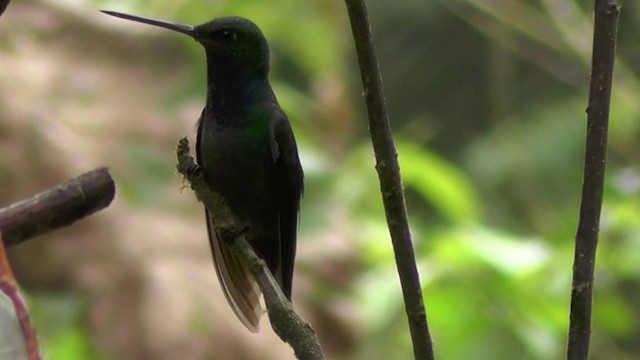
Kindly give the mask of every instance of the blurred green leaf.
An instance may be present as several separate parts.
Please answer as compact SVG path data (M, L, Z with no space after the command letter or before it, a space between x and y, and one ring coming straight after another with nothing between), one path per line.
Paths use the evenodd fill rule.
M96 348L90 329L86 324L86 307L85 300L77 295L48 293L35 295L31 294L28 299L30 311L41 345L44 358L52 360L83 360L87 359L104 360L110 359Z
M450 220L455 223L475 222L479 218L480 206L474 188L468 177L452 164L425 149L406 142L398 142L397 146L402 175L405 186L415 189L426 201L430 202Z

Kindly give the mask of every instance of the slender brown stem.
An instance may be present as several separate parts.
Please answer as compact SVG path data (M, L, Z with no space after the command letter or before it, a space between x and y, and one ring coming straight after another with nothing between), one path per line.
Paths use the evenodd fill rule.
M33 197L0 209L0 229L3 235L4 243L7 247L15 245L42 234L70 224L84 217L94 213L108 206L114 198L115 190L115 185L106 167L102 167L79 176L56 187L38 194Z
M22 334L25 346L25 352L29 360L41 360L38 346L36 334L31 324L31 320L24 301L19 292L18 286L12 271L2 240L2 234L0 231L0 291L8 297L12 303Z
M391 134L379 68L364 0L345 0L349 15L359 63L369 120L369 127L376 160L376 169L378 173L386 217L393 246L405 304L414 351L415 359L434 359L433 348L428 328L426 314L407 215L396 149Z
M590 340L593 284L597 242L604 187L608 122L615 52L616 31L619 8L615 0L595 0L594 34L591 79L588 110L588 119L582 196L578 226L575 241L575 250L567 358L571 360L586 360L588 356Z
M242 235L238 235L231 243L231 248L242 260L248 267L263 293L270 321L274 332L284 341L290 344L299 360L320 360L324 359L323 351L313 329L295 313L292 305L283 293L267 267L265 262L256 255L251 246ZM177 169L189 182L197 197L206 207L212 215L216 228L236 228L235 220L223 197L212 191L205 181L202 173L196 165L190 153L188 140L184 138L178 142L176 153L178 158Z

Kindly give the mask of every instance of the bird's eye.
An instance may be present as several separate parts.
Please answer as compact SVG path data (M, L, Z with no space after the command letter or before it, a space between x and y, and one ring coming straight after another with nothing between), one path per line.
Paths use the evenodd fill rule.
M236 32L232 30L224 30L222 33L225 38L234 42L238 40L238 36Z

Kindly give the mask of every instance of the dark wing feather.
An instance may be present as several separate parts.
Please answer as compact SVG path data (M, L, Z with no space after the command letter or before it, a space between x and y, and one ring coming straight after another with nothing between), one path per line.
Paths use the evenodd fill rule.
M259 324L260 318L264 311L260 303L261 292L255 280L244 263L239 260L226 245L219 240L215 232L212 219L208 211L206 211L209 240L211 245L216 273L221 284L226 298L231 307L238 318L250 331L255 332L259 331Z
M212 218L205 208L208 235L217 276L222 287L226 298L238 319L251 331L256 333L259 329L259 320L264 311L259 301L261 294L259 287L247 268L217 236L215 230ZM198 163L202 166L200 147L200 138L202 131L202 119L198 124L198 133L196 145L196 152Z
M282 111L278 111L279 115L274 123L273 133L274 149L274 155L276 162L276 174L279 186L279 205L280 246L281 250L280 256L283 292L291 301L292 281L296 249L296 240L299 217L299 204L303 191L303 171L299 159L296 142L289 122Z

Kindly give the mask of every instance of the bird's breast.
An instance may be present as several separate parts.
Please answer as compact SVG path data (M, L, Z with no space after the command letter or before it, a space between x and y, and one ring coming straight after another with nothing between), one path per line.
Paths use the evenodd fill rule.
M272 206L275 201L275 197L277 187L274 161L268 132L258 131L247 124L243 126L220 126L214 122L202 123L200 137L199 156L209 184L213 190L218 192L225 197L231 207L237 209L239 213L246 214L263 211L273 212Z
M231 126L222 126L218 124L206 123L202 125L200 137L201 145L201 152L205 159L218 163L224 163L229 162L229 165L242 165L237 162L243 162L256 163L251 166L256 166L262 162L266 162L270 156L270 140L267 132L249 123L245 123L240 125L237 123Z

